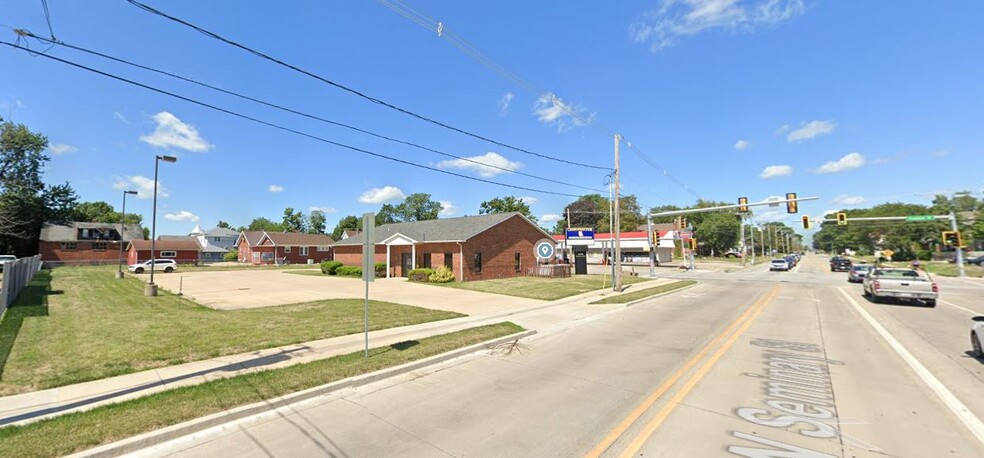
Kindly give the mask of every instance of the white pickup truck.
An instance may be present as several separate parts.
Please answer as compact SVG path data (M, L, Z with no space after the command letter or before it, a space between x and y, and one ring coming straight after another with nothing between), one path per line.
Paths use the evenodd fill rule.
M939 291L937 284L915 270L902 268L879 268L875 267L864 279L863 284L864 295L876 303L881 302L886 299L894 299L910 301L922 300L928 307L935 307Z

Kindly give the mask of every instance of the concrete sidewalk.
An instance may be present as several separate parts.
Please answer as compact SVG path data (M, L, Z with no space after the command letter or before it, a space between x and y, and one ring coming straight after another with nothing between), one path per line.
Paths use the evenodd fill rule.
M178 387L194 385L212 380L318 360L362 350L365 346L362 333L251 352L225 356L72 385L0 398L0 426L23 424L64 414L140 397ZM409 340L414 340L504 321L512 321L528 329L541 329L545 327L565 326L625 306L620 304L610 305L588 305L588 303L611 292L607 290L589 292L556 301L530 305L520 297L511 307L460 318L369 332L369 347L381 347ZM627 292L673 282L673 279L658 279L633 285Z

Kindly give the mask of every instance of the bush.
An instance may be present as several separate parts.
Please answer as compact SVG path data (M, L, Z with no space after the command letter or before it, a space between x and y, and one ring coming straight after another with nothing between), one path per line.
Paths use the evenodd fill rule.
M229 262L234 262L238 261L238 252L236 251L232 251L227 253L223 256L223 260Z
M434 273L434 269L424 268L412 269L414 270L409 271L408 276L410 281L419 282L429 282L430 275Z
M340 276L355 277L362 277L362 271L361 267L355 266L340 266L335 270L336 274Z
M452 270L446 266L441 266L429 276L429 281L433 283L448 283L454 281L454 276Z
M323 274L330 275L336 275L336 272L339 267L343 266L343 263L338 261L324 261L320 263L320 267Z
M374 269L376 277L385 277L386 273L386 263L384 262L378 262L374 264Z

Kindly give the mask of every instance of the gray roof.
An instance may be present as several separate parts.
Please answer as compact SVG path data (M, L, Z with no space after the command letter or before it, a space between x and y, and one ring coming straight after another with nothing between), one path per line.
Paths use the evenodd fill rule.
M40 232L40 241L59 242L71 242L78 241L78 229L92 229L113 230L120 231L120 224L114 223L68 222L70 223L45 223ZM141 240L144 238L143 230L140 224L126 224L124 232L122 235L122 241Z
M202 252L225 253L232 251L231 249L227 249L220 246L212 245L210 244L202 248Z
M218 237L228 237L237 238L240 234L239 232L228 228L215 227L204 232L205 236Z
M390 237L398 233L420 242L463 242L515 216L525 219L521 213L515 212L431 220L388 224L375 227L375 239L374 243L378 244ZM364 232L336 242L335 246L356 245L363 244ZM529 222L535 227L539 228L535 223ZM544 233L547 238L549 234Z

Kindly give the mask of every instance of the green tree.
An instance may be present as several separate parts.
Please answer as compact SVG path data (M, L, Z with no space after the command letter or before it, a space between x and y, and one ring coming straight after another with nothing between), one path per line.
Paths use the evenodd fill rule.
M422 193L414 193L406 197L404 202L396 206L394 212L396 217L399 221L408 222L430 220L437 219L439 214L443 207L439 202L432 200L430 194Z
M737 217L727 212L713 212L711 213L706 213L699 224L695 225L694 234L701 245L702 249L709 253L713 250L714 254L721 255L731 249L737 247L739 243L741 222Z
M288 232L297 232L295 233L305 232L305 219L303 213L299 211L295 212L292 207L287 207L284 211L282 223L281 224L283 231Z
M307 227L309 233L316 234L324 234L326 230L326 219L323 212L315 210L317 211L312 211L309 217L309 221Z
M82 222L117 223L120 221L120 213L116 211L112 205L102 201L96 202L81 202L74 208L74 212L69 219ZM134 213L127 213L125 221L128 224L138 224L142 223L142 216Z
M263 217L258 217L253 219L249 225L245 230L252 231L258 231L281 232L285 231L281 223L277 223Z
M384 204L376 214L375 217L375 225L377 226L399 222L396 206L389 204Z
M218 228L222 228L231 229L231 225L227 222L220 220L217 225Z
M570 218L570 227L589 227L601 232L610 232L611 227L609 223L610 207L608 198L599 194L589 194L582 196L564 208L562 215L566 218L569 212ZM627 195L620 198L620 229L624 232L638 230L639 226L646 223L646 218L638 201L634 195ZM564 233L568 224L566 219L557 222L554 228L554 233Z
M533 222L538 221L532 213L528 205L524 201L513 196L507 196L501 198L497 197L481 203L479 213L483 214L502 213L517 212L521 213Z
M353 215L348 215L339 220L331 234L331 237L335 240L340 240L344 231L354 230L357 231L361 231L362 227L362 219Z

